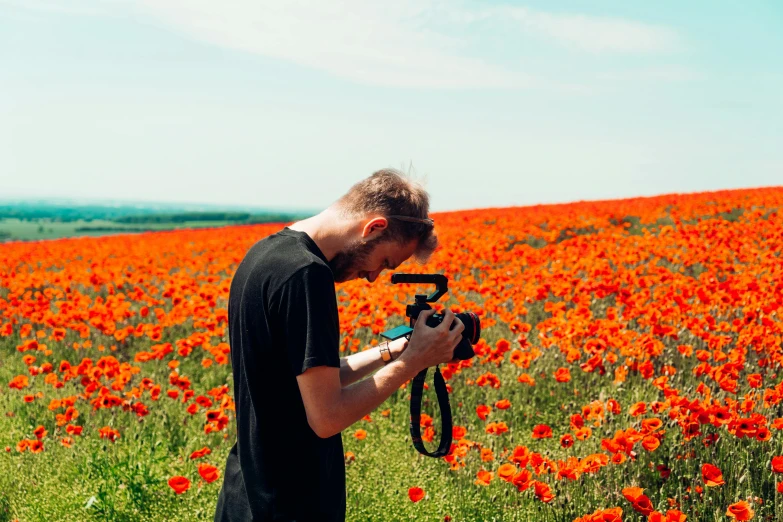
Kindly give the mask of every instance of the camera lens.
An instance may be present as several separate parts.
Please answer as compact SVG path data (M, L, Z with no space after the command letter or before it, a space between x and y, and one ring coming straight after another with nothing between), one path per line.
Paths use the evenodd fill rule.
M456 313L455 315L463 324L465 328L462 333L463 338L472 345L476 343L480 338L480 318L474 313L472 312ZM426 324L431 327L437 327L443 320L443 314L434 314L428 318ZM454 324L450 327L453 328Z
M463 313L454 314L458 317L465 327L462 333L463 337L467 339L471 344L475 344L480 338L480 321L477 315L472 312L467 312Z

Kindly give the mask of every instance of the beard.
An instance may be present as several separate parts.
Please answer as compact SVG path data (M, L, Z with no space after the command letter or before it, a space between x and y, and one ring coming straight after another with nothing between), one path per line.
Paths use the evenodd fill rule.
M368 242L364 242L357 240L351 243L343 250L337 253L328 263L333 273L335 282L345 282L359 266L363 264L381 240L380 237Z

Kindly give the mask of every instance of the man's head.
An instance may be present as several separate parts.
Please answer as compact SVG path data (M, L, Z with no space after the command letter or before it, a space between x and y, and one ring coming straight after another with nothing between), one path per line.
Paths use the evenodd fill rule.
M429 197L421 185L395 169L382 169L352 186L350 190L332 206L344 220L354 223L348 242L329 262L336 282L343 282L351 279L365 278L372 283L384 269L393 269L412 256L420 263L425 263L439 244L432 222L428 217Z

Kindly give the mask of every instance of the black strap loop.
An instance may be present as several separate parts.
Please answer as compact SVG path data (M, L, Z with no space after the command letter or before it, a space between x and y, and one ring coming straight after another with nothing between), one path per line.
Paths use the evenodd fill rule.
M437 458L448 455L452 441L452 416L445 381L438 367L436 365L434 380L434 384L441 413L441 439L438 449L432 452L427 451L422 441L420 427L421 407L424 383L427 373L427 368L418 373L414 379L412 385L410 410L411 414L410 432L414 447L423 455Z

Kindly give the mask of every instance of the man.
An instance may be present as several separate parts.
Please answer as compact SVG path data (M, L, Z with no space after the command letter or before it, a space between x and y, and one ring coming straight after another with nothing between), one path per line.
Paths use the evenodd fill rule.
M365 416L424 368L451 361L464 326L448 309L440 326L429 328L423 320L416 323L409 341L404 338L341 359L339 353L339 320L334 283L363 278L373 283L384 269L394 269L412 255L420 262L426 261L437 246L432 220L428 219L429 195L417 184L392 169L382 170L355 184L348 193L320 214L296 223L255 243L248 251L232 279L229 297L229 331L237 424L237 441L229 452L214 521L343 521L346 509L344 454L340 432ZM421 319L431 316L433 309L420 314Z

